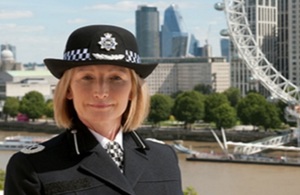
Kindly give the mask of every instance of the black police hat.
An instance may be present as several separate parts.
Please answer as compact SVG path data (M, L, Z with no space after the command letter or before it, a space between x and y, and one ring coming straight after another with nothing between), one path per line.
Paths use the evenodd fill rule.
M60 79L65 71L75 67L87 65L114 65L121 66L133 69L141 78L146 78L155 68L158 64L141 64L137 44L134 35L125 29L119 27L107 25L92 25L77 29L69 36L64 53L63 59L43 59L50 72L57 78Z

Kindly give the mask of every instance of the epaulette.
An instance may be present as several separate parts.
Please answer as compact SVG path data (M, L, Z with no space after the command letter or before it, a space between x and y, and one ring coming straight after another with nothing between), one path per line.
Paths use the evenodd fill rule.
M145 140L154 142L157 143L164 144L166 143L162 141L154 138L147 138Z
M20 150L20 152L21 152L25 154L32 154L37 153L45 149L45 146L38 144L32 144L34 145L30 145L25 147Z

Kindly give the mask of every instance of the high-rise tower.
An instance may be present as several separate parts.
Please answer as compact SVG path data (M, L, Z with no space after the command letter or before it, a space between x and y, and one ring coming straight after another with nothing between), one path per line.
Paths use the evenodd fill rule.
M300 40L300 12L299 14L300 8L300 1L292 0L287 0L284 5L282 1L280 6L287 6L288 8L288 14L286 18L289 20L285 23L288 23L287 27L288 29L288 35L286 34L281 34L281 36L287 36L286 40L288 43L288 48L284 51L288 51L288 60L289 58L288 67L288 77L295 85L299 86L300 84L300 56L299 58L300 48L299 44Z
M223 38L220 40L221 52L221 56L225 57L228 63L230 60L230 40L227 38Z
M160 55L160 47L159 18L159 13L156 7L148 6L138 6L138 8L136 12L136 36L139 49L141 58L142 57L159 57Z
M171 5L165 10L164 15L164 22L162 26L161 39L161 53L162 57L177 57L186 56L188 49L187 51L188 41L188 33L184 32L183 27L183 19L179 12L178 8L179 7L175 5Z

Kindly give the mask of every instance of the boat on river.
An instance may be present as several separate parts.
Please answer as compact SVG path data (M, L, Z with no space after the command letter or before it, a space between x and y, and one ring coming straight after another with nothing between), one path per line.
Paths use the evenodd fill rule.
M295 152L297 153L300 152L300 147L288 146L283 145L288 142L294 138L293 134L282 135L275 137L266 138L262 140L258 140L254 142L248 143L235 142L227 141L224 130L222 128L223 144L220 140L216 134L213 130L211 130L216 140L224 153L216 154L212 152L208 153L202 152L194 152L186 157L186 160L191 161L206 161L210 162L233 163L254 164L275 165L296 166L300 166L300 162L299 153L296 157L282 156L272 156L264 154L262 151L267 150L277 150ZM229 152L228 145L234 146L234 152Z
M41 143L49 139L54 136L24 136L19 135L15 136L11 136L5 137L6 138L2 141L0 141L0 150L5 150L18 151L25 147Z
M281 156L277 157L273 157L261 155L230 155L229 157L225 155L220 154L216 154L204 153L199 152L191 155L187 156L186 160L189 161L198 161L211 162L226 163L230 163L251 164L272 165L297 166L300 166L300 162L299 158L294 158Z

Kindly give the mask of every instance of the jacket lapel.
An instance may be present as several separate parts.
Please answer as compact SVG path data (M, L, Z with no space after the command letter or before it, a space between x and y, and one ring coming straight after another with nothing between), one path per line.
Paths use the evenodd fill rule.
M148 162L148 157L147 159L146 151L138 146L138 144L134 141L130 135L130 133L126 133L125 135L124 133L124 140L123 144L125 149L125 158L124 165L125 171L124 169L124 174L133 188L137 183L140 177L143 173L145 169Z
M128 181L111 159L99 143L99 145L93 150L97 150L94 152L88 157L83 160L80 166L83 169L88 172L95 177L107 182L122 190L128 194L135 194Z
M111 184L129 194L135 195L133 189L137 183L147 166L148 160L146 153L148 147L141 137L135 132L125 133L123 135L124 159L124 174L122 174L118 167L117 167L104 148L98 142L95 138L83 124L79 121L72 130L68 130L68 141L73 151L71 155L75 156L80 155L85 155L86 157L82 160L80 164L80 168L85 170L95 177L107 182Z

